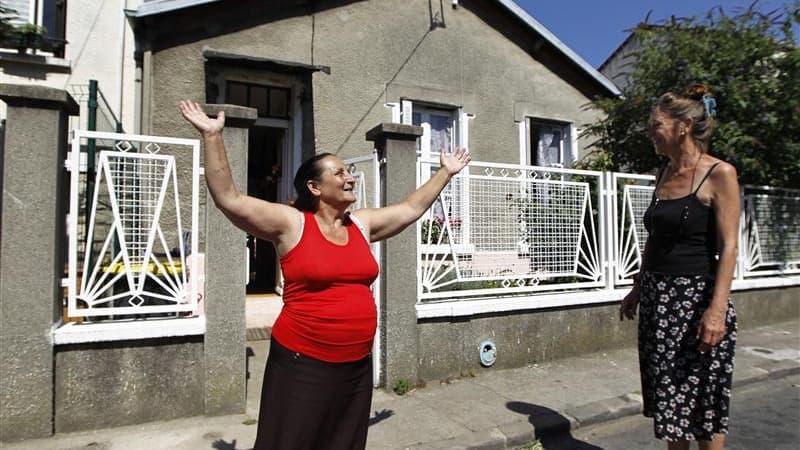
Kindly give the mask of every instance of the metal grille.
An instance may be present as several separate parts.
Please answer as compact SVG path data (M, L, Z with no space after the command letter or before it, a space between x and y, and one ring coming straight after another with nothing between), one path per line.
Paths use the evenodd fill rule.
M798 271L800 264L800 191L795 190L746 187L744 198L745 221L744 228L744 239L746 243L745 269L748 274L767 274L775 272Z
M444 292L458 291L458 295L469 295L488 288L516 288L526 290L554 289L574 284L601 282L602 274L595 221L596 210L592 206L592 185L599 186L599 173L591 172L472 162L467 170L452 179L448 188L419 223L422 298L438 298ZM570 181L578 175L590 181ZM425 170L424 164L434 164L426 160L419 168Z
M614 217L616 221L615 230L613 234L615 241L614 247L615 251L614 265L615 271L615 282L623 282L639 271L641 264L641 255L646 244L647 232L642 219L646 210L650 203L654 189L652 185L655 177L644 175L635 175L615 173L611 177L611 187L615 189L610 194L614 202ZM617 203L620 184L622 185L621 194L621 204Z
M197 255L197 223L199 171L199 141L108 133L75 131L69 164L72 179L70 207L68 295L68 316L73 317L101 316L116 319L149 315L181 315L197 313L198 273L191 273L193 255ZM78 243L78 230L79 152L83 142L91 139L100 148L108 149L100 151L88 230L82 246ZM176 159L181 156L191 160L192 171L176 171ZM191 152L162 155L164 149L189 145ZM184 229L182 213L189 210L189 229ZM189 195L180 196L180 190L188 191Z

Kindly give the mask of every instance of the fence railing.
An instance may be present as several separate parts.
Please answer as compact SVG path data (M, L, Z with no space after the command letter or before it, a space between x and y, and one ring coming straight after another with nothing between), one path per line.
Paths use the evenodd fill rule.
M742 198L741 240L739 245L740 259L738 270L743 278L770 275L795 274L800 273L800 190L775 188L763 186L744 186Z
M177 316L198 314L198 274L191 271L200 265L193 260L198 255L199 163L199 141L193 140L74 130L72 148L67 165L71 173L68 233L67 313L70 318L106 317L125 318L156 314ZM80 152L90 142L99 150L98 168L94 182L96 187L88 203L89 216L85 235L79 231L79 199L83 191L80 185ZM178 170L189 166L192 170Z
M647 234L641 219L653 195L654 176L480 162L472 162L464 171L455 177L425 216L418 223L418 298L421 303L446 300L479 299L495 296L523 295L527 293L588 291L600 289L611 290L631 285L633 274L638 274ZM800 273L800 191L782 189L745 187L743 191L742 231L737 279ZM438 165L438 161L418 159L418 179Z
M603 220L606 206L602 196L602 172L474 162L454 178L428 213L418 224L419 298L423 300L486 295L601 287L606 285L607 274L603 265L606 249L602 239L607 225ZM418 172L437 166L437 161L420 161Z

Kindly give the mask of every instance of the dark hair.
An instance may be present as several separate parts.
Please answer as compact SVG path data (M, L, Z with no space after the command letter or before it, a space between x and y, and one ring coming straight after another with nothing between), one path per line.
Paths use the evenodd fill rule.
M328 156L335 156L330 153L326 152L317 154L303 162L296 172L293 183L298 196L294 202L293 206L301 211L315 212L316 206L314 202L314 198L307 186L307 181L312 180L319 181L322 172L319 166L318 162Z
M711 94L708 88L702 84L692 84L680 95L669 92L662 95L658 100L654 109L662 111L674 119L682 121L689 118L693 119L692 137L695 142L704 152L708 152L709 143L714 127L714 119L713 114L709 114L704 103L704 96L710 96Z

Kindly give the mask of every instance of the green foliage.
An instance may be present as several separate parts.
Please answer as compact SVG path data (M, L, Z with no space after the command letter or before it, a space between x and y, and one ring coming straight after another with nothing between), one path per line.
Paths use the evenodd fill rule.
M589 156L579 166L593 169L650 172L661 164L647 135L647 124L651 108L659 96L668 91L679 93L687 86L695 82L703 83L714 93L718 106L717 127L711 141L711 153L736 165L742 183L794 187L800 186L800 53L791 27L800 23L800 1L795 1L783 11L761 12L756 9L757 3L730 16L721 8L714 8L703 18L676 18L657 24L642 23L634 29L634 40L640 44L628 71L633 81L620 98L594 100L590 106L605 113L605 117L584 129L583 134L594 137Z
M396 380L393 385L392 389L395 394L402 396L409 392L413 386L410 380L403 378Z
M16 17L16 11L1 4L0 5L0 40L4 40L13 32L14 28L13 24L11 24L11 20Z
M538 440L535 441L518 448L517 450L544 450L543 444Z
M420 241L424 244L436 244L440 243L439 239L441 233L441 244L448 244L448 237L447 230L443 225L441 221L436 219L424 219L421 225Z

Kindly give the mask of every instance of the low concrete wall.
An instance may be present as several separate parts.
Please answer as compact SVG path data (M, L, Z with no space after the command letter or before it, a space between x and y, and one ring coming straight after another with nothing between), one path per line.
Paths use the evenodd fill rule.
M795 318L800 317L800 287L778 289L758 289L734 292L732 298L737 314L738 325L740 329L752 328L767 324L781 322Z
M55 350L55 432L65 432L112 427L204 414L204 359L203 336L177 338L59 346Z
M455 319L425 320L418 322L418 348L419 366L415 375L424 380L435 380L469 371L490 370L519 367L529 364L607 350L636 346L636 321L619 322L619 302L609 304L486 315ZM736 291L732 296L737 313L739 328L744 329L800 317L800 286L791 288ZM482 368L479 362L479 345L489 338L497 347L497 361L491 368Z

